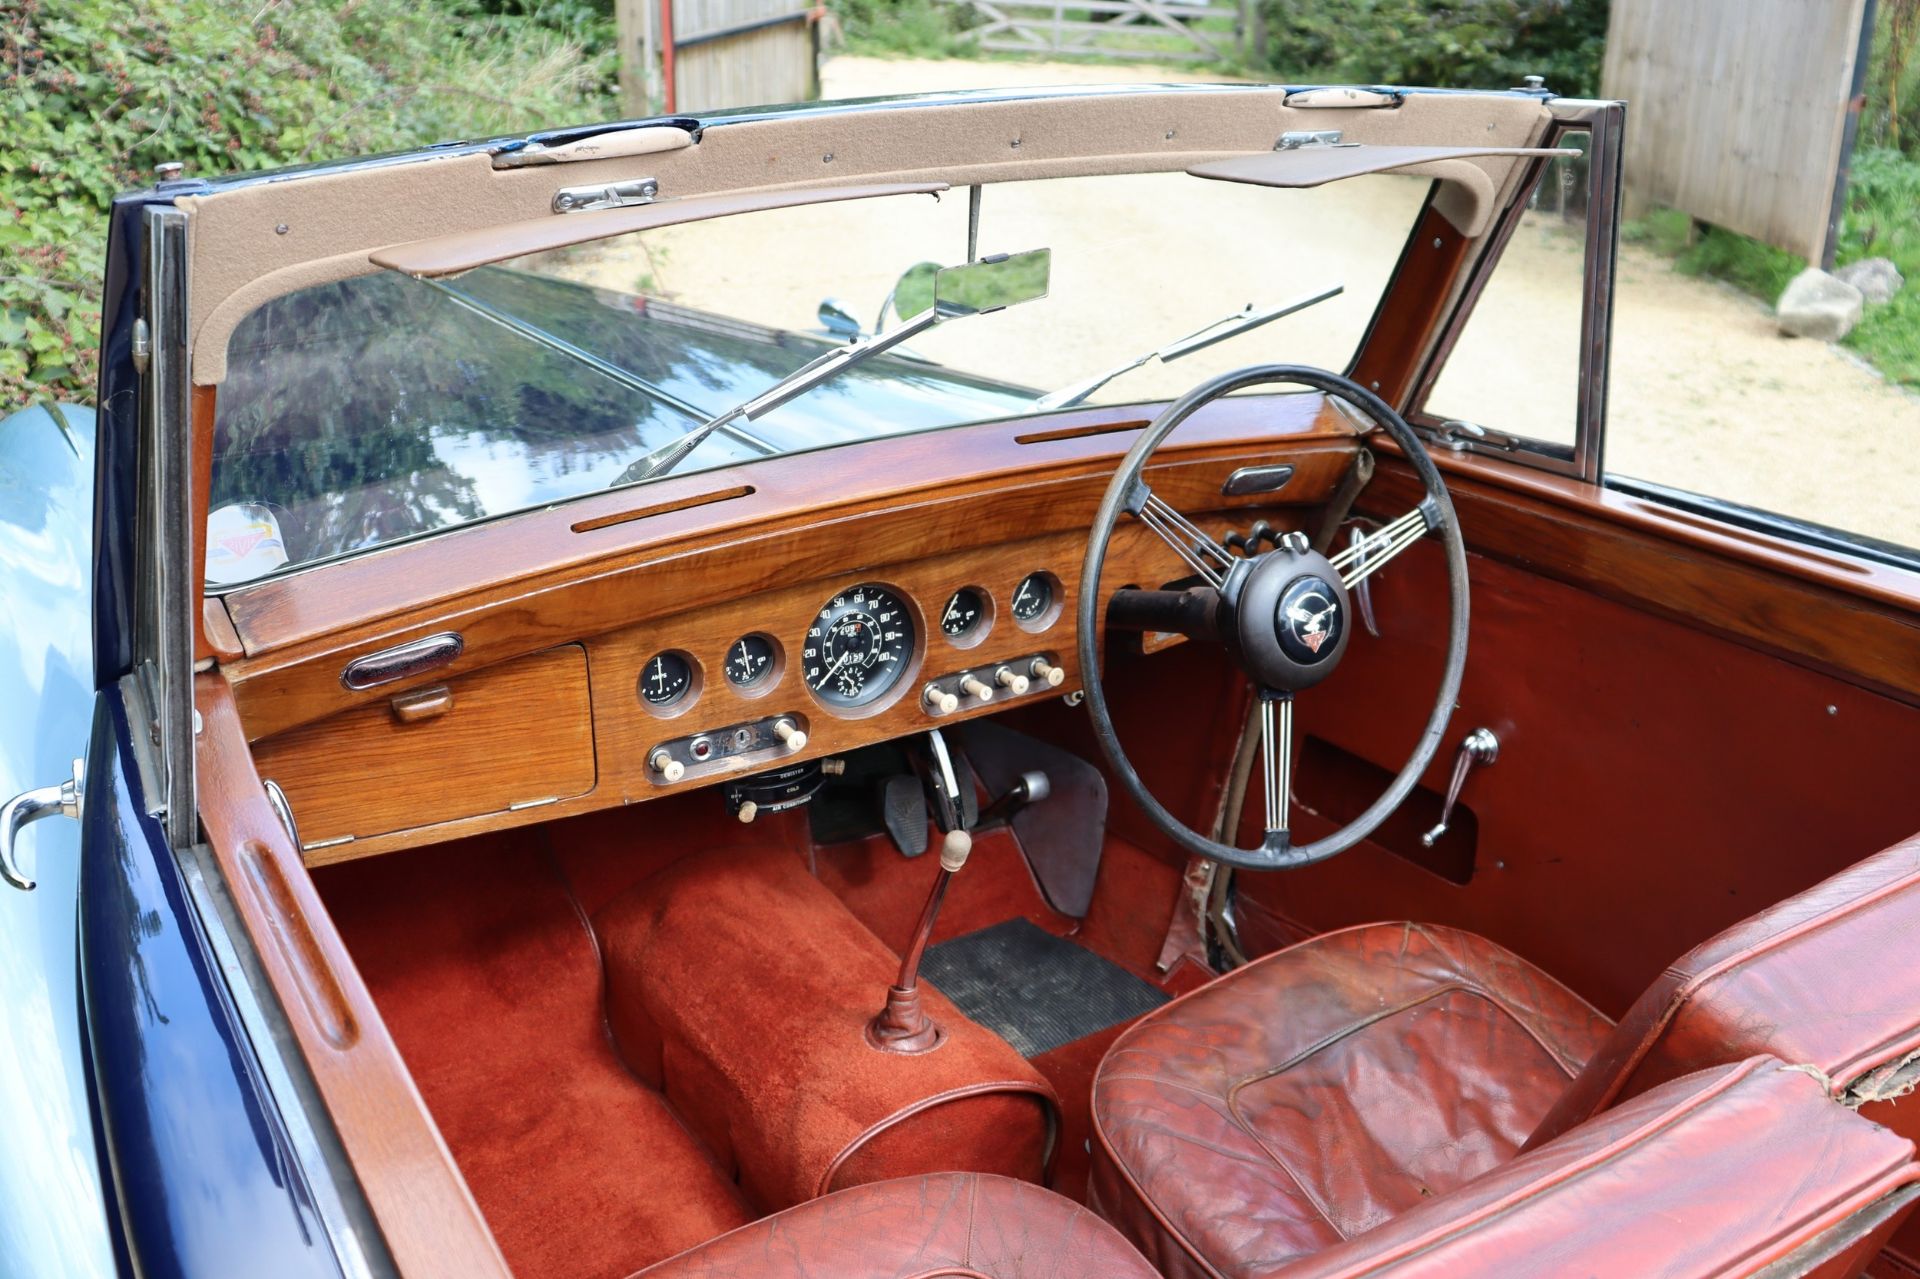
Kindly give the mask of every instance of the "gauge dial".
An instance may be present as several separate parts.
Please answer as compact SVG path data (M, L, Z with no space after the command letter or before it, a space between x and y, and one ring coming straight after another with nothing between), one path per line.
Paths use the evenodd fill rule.
M958 641L974 635L981 629L987 619L988 603L982 592L972 587L963 587L955 592L948 602L941 616L940 627L943 633L951 639Z
M765 634L753 633L741 637L729 647L724 665L726 677L734 687L744 690L755 688L764 682L772 671L776 650L774 641Z
M803 678L808 687L826 704L849 707L864 705L881 697L901 679L910 663L914 642L913 621L901 597L882 587L869 584L852 588L833 597L821 609L807 633L802 652Z
M657 708L670 707L681 701L689 692L692 682L692 663L684 653L670 650L656 654L643 667L639 683L640 694L646 703Z
M1011 602L1011 610L1015 619L1024 625L1032 626L1046 620L1054 602L1055 590L1053 578L1045 573L1034 573L1022 580L1016 589Z

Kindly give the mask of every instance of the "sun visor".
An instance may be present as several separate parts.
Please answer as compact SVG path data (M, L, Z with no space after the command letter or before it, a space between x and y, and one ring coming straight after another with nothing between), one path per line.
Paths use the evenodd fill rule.
M1457 147L1321 142L1207 162L1186 170L1193 177L1283 188L1311 188L1344 179L1378 173L1397 172L1434 178L1444 184L1435 206L1463 234L1471 238L1484 234L1493 217L1495 196L1505 174L1492 171L1486 161L1515 161L1528 158L1578 156L1578 150L1553 148Z
M920 182L777 190L654 201L613 208L566 213L379 248L367 256L374 265L421 278L443 277L528 254L562 248L634 232L757 211L895 195L937 194L949 188L945 182Z

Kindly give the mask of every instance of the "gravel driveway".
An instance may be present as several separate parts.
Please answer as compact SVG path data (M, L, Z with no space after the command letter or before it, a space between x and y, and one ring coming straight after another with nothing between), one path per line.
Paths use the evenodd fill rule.
M1362 179L1273 201L1269 191L1156 176L1082 180L1045 202L1004 187L989 191L982 225L1009 238L981 250L1084 241L1091 226L1111 250L1080 270L1056 254L1053 310L937 329L923 354L967 368L993 368L1014 382L1052 387L1165 342L1248 300L1249 280L1298 281L1282 292L1262 286L1262 305L1329 281L1346 284L1345 297L1164 369L1151 367L1124 384L1129 392L1177 394L1216 370L1270 358L1340 364L1365 318L1398 246L1411 219L1407 179ZM1920 547L1920 402L1833 346L1778 336L1766 307L1718 283L1676 275L1664 260L1627 244L1618 267L1607 455L1608 469ZM1580 256L1576 235L1545 217L1523 227L1435 398L1435 408L1516 433L1569 437ZM845 204L828 215L812 209L762 215L623 238L562 268L574 277L629 290L639 282L697 305L788 327L810 327L823 287L793 252L810 231L848 236ZM1157 68L1004 62L889 60L841 56L823 64L824 97L846 98L958 88L1201 79ZM861 266L834 275L834 289L864 319L902 264L950 250L964 226L964 201L946 200L940 210L904 214L890 201L858 219ZM1139 245L1164 245L1169 216L1195 231L1176 252L1146 252ZM1222 230L1258 213L1258 235Z

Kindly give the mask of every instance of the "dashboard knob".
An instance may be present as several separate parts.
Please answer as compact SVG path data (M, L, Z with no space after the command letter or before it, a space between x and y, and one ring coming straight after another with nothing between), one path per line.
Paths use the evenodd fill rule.
M1043 657L1037 657L1032 660L1029 669L1033 678L1044 681L1048 687L1058 687L1064 682L1065 674L1063 669L1050 663Z
M993 693L993 688L971 674L967 674L960 680L960 688L966 693L983 702L991 700Z
M651 768L669 783L678 782L684 776L685 766L671 755L664 747L654 752L649 761Z
M739 821L743 823L752 823L757 815L758 807L754 801L748 800L740 803L736 813Z
M1016 672L1009 667L1001 666L994 673L995 682L1001 686L1008 688L1015 696L1024 694L1028 691L1029 681L1027 677Z
M774 735L792 750L797 751L804 748L808 740L807 734L789 719L782 718L775 721L773 728Z
M936 684L929 683L923 692L923 702L930 711L946 714L956 711L959 705L959 698L954 694L941 688Z

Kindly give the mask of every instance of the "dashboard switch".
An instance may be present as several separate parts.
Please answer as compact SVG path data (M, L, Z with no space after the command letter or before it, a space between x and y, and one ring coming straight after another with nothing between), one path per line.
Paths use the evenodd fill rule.
M991 700L993 696L993 688L969 672L960 679L960 688L964 692L983 702Z
M741 823L752 823L756 818L758 811L758 804L751 800L743 800L736 810L736 816Z
M1063 669L1051 663L1045 657L1035 657L1030 664L1029 670L1032 677L1043 682L1049 687L1058 687L1064 682L1065 674Z
M796 751L803 749L807 743L808 735L789 719L780 717L773 725L772 730L775 736L791 750Z
M650 768L669 783L678 782L684 776L685 766L665 749L655 750L649 760Z
M1007 666L1001 666L994 671L995 683L1010 690L1016 696L1025 694L1030 686L1028 678Z
M923 703L929 711L941 714L951 714L959 708L959 698L954 694L930 682L923 691Z

